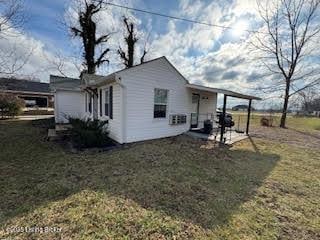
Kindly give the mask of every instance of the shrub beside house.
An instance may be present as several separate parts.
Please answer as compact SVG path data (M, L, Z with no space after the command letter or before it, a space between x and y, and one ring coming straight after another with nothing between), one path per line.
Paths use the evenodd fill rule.
M6 93L0 93L0 109L1 117L2 119L7 118L13 118L16 116L20 115L25 104L24 100L12 94Z

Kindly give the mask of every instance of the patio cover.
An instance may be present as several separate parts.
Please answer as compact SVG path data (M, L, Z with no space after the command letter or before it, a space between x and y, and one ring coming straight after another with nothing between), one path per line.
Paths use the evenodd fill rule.
M210 92L216 93L220 93L225 95L227 96L239 98L251 100L263 100L260 98L255 96L247 95L231 91L223 89L207 87L199 85L193 84L187 84L187 86L188 88L200 90Z
M247 95L227 90L223 89L207 87L199 85L193 84L187 84L187 88L205 91L219 94L219 93L224 95L223 106L222 115L222 119L226 119L225 118L226 111L227 97L233 97L250 100L249 101L248 112L247 118L246 133L248 136L249 130L250 118L251 112L251 108L252 100L262 100L261 98L249 95ZM220 135L220 143L224 143L223 138L224 140L225 126L225 121L222 121Z

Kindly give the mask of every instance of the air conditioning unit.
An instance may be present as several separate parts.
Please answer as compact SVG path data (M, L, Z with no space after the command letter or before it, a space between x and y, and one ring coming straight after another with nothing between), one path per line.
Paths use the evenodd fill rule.
M183 114L172 114L174 115L170 115L169 120L169 124L172 125L185 124L187 120L187 116Z

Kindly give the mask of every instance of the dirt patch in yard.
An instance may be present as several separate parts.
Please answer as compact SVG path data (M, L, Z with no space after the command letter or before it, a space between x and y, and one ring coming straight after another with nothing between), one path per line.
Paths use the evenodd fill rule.
M283 129L276 127L270 127L254 126L250 132L250 136L253 137L265 139L273 141L277 141L283 143L298 146L312 148L319 148L320 144L320 131L306 132L301 131L292 129Z

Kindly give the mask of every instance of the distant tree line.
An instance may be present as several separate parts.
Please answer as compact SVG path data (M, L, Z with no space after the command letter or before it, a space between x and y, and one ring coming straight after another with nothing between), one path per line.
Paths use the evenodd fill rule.
M302 106L302 110L306 112L320 111L320 97L315 99L314 99L310 101L304 102L304 104Z

